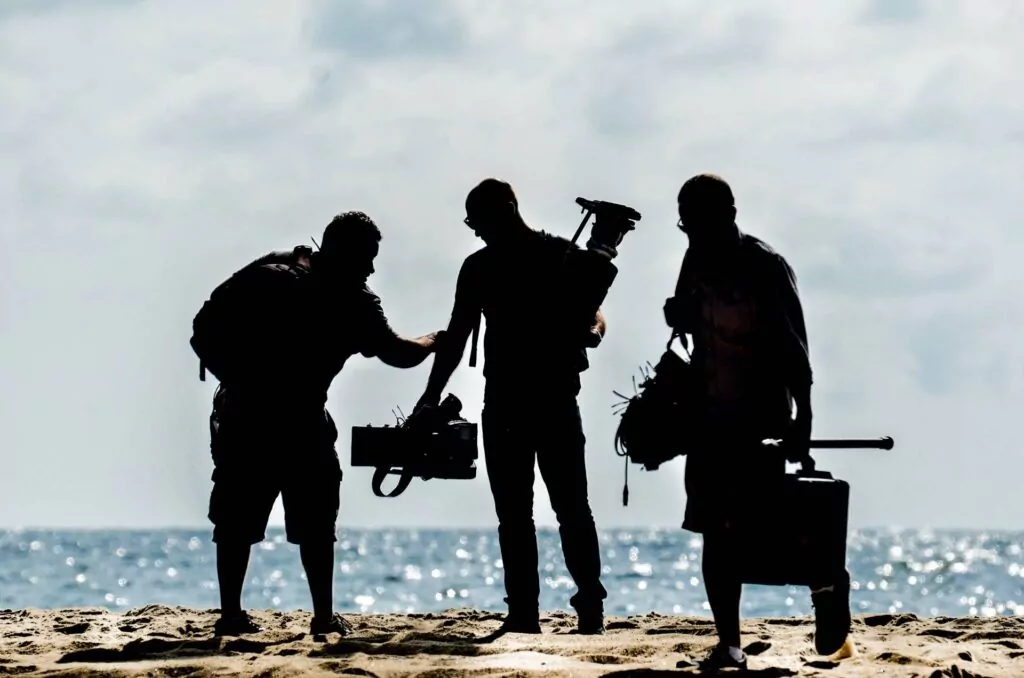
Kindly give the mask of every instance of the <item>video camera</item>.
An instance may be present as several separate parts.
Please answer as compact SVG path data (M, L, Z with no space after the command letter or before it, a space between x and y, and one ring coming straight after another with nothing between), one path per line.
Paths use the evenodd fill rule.
M476 477L476 461L478 457L478 427L461 416L462 402L450 393L438 406L421 408L408 417L399 420L396 426L356 426L352 427L351 463L353 467L375 467L372 483L374 494L379 497L397 497L405 491L413 478L472 479ZM400 475L399 482L389 493L383 493L382 484L388 474Z

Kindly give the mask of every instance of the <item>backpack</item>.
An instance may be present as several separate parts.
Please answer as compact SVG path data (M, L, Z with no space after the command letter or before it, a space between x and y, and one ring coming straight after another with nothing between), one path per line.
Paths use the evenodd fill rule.
M256 366L254 360L246 360L252 356L253 335L249 331L253 310L258 308L259 299L253 299L253 289L250 284L256 271L263 266L273 266L276 270L289 273L296 277L302 277L309 273L307 266L313 249L305 246L299 246L290 251L276 251L259 258L242 268L216 287L193 319L190 345L200 361L199 380L205 382L207 370L222 384L227 380L232 380Z

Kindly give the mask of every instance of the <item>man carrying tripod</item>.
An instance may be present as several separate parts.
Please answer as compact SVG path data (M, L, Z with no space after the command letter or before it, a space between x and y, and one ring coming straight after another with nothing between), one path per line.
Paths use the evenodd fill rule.
M793 271L787 261L761 240L738 230L732 189L716 175L702 174L685 181L678 195L679 228L690 238L674 296L665 301L665 322L679 334L693 337L692 365L695 371L700 425L684 468L687 503L683 528L704 535L702 574L720 642L703 662L704 668L746 667L746 658L740 647L740 605L742 578L738 567L748 536L775 527L758 523L758 506L774 479L785 475L785 462L808 460L812 417L811 398L812 375L804 317ZM850 629L849 574L844 571L832 573L811 589L816 618L815 644L820 654L833 654L842 648ZM764 448L763 439L783 439L780 450Z
M262 256L233 275L215 290L194 319L191 343L201 362L201 379L207 369L220 381L210 419L211 449L215 465L209 511L216 551L222 615L214 627L218 635L236 635L261 631L241 606L241 596L252 544L262 542L271 510L279 493L283 499L287 541L298 545L313 601L312 635L350 632L350 624L333 611L334 541L340 501L341 468L334 446L338 432L325 406L329 387L348 359L357 353L402 369L420 365L433 350L436 333L411 340L399 336L390 328L379 299L367 285L382 235L374 222L362 212L346 212L335 217L326 228L319 252L303 246Z
M426 388L415 409L436 406L482 314L487 319L484 345L486 382L482 423L485 462L499 524L498 531L505 576L508 610L502 632L540 633L538 551L533 514L534 465L538 465L559 525L565 563L579 590L570 601L578 615L578 632L593 635L604 631L603 602L607 594L600 580L601 566L598 539L588 497L585 458L585 440L577 399L581 386L580 373L588 367L587 349L600 345L606 326L599 307L607 291L611 261L625 231L632 227L599 217L586 250L561 237L532 229L524 222L512 187L504 181L488 178L471 190L466 201L466 224L486 245L464 261L456 285L454 304L444 343L438 349Z

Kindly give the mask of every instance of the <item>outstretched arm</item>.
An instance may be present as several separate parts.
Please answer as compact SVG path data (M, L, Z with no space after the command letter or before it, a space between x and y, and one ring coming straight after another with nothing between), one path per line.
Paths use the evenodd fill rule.
M420 365L434 349L438 333L434 332L414 339L403 338L396 334L393 340L388 342L377 356L383 363L396 368L410 368Z
M368 329L366 345L361 352L365 357L376 357L382 362L390 366L403 369L419 366L434 349L437 332L411 339L400 336L391 327L383 311L380 299L367 288L364 292L367 296Z
M467 259L463 265L458 278L450 321L443 340L439 343L425 390L416 406L417 409L424 405L436 405L456 368L461 363L469 337L480 317L481 309L481 301L478 294L481 281L476 273L475 260Z

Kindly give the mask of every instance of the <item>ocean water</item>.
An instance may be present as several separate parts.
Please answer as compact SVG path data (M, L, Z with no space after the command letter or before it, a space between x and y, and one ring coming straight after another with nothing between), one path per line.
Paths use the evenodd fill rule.
M214 550L207 529L140 531L9 531L0 535L0 608L91 606L122 610L153 603L206 608L218 606ZM969 616L1024 615L1024 532L866 530L850 533L848 559L853 580L852 605L857 613L911 612L923 616ZM340 612L429 612L464 606L503 611L503 567L494 530L349 530L340 532L336 552L335 601ZM680 530L604 530L601 541L608 614L644 614L651 611L669 614L709 615L700 570L701 540ZM267 540L253 549L244 602L252 608L309 609L309 596L296 547L286 543L282 530L269 530ZM566 609L574 588L563 562L557 531L539 531L542 609ZM807 589L750 586L745 588L743 616L786 616L810 613Z

